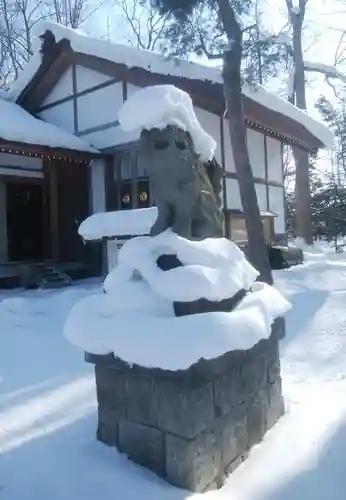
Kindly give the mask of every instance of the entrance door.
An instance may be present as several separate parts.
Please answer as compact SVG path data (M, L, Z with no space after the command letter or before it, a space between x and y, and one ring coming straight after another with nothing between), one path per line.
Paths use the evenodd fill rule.
M44 259L44 221L43 198L43 189L41 185L32 183L27 183L7 182L7 196L6 200L7 206L7 226L8 250L9 260L13 262L30 260L39 261Z

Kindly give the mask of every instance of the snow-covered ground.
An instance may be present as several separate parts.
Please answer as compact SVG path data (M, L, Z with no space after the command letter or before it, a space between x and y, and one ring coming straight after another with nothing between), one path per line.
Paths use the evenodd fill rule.
M83 354L63 337L62 328L68 313L77 300L101 290L100 283L75 286L64 291L42 292L0 292L0 500L19 500L30 498L37 500L112 500L181 500L200 496L172 488L151 473L133 464L113 450L95 441L96 407L92 367L84 363ZM252 451L249 458L229 479L221 490L202 495L208 500L343 500L346 495L346 325L346 253L334 255L312 251L304 265L276 273L276 286L294 305L287 315L287 336L281 343L283 378L287 413L259 446Z

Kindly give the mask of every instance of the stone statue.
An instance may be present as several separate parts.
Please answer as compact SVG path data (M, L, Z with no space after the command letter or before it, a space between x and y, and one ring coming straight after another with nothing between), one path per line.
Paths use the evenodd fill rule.
M144 162L149 175L150 190L158 210L158 217L151 230L151 236L157 235L169 228L182 237L193 240L201 240L206 238L223 236L223 214L220 206L221 180L223 173L221 168L214 159L205 165L195 152L190 133L177 127L167 126L163 131L156 128L149 130L143 130L141 134L141 146L140 161Z

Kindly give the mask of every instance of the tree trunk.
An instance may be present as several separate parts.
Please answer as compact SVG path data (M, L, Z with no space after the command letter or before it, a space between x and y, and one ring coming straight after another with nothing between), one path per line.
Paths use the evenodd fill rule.
M312 230L311 205L310 179L309 174L309 156L307 152L301 149L294 148L293 152L295 161L296 171L295 198L295 227L297 236L303 238L309 246L313 243Z
M224 52L223 71L224 92L227 108L228 120L235 167L237 176L248 236L249 256L250 261L259 272L261 281L272 284L273 280L268 255L267 245L265 240L252 171L247 147L245 119L244 118L241 76L242 44L242 31L236 19L229 0L218 0L221 18L229 43L229 48Z
M309 152L294 147L293 152L295 161L296 169L295 202L295 223L297 236L303 238L308 245L313 243L311 213L311 200L309 170ZM305 73L302 44L302 30L305 13L305 5L300 1L300 9L297 13L291 9L289 12L293 31L293 53L295 73L294 78L295 104L300 109L306 110L306 98Z

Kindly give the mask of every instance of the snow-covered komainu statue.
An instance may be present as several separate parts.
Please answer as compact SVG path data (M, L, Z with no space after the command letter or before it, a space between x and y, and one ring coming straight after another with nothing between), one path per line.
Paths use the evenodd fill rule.
M202 240L206 238L223 237L223 215L220 202L222 170L214 158L216 143L212 137L204 131L196 115L191 98L187 93L171 85L159 85L144 88L134 93L123 105L119 112L119 122L124 132L140 131L140 153L139 160L148 173L151 195L158 209L158 217L151 230L151 235L155 236L170 228L178 235L190 240Z
M206 163L202 162L198 154L196 154L190 133L174 126L168 126L162 130L155 128L148 130L143 130L141 134L141 158L149 175L150 190L158 210L158 217L151 230L151 235L156 236L171 227L176 234L188 239L199 240L211 237L223 237L223 216L219 199L221 188L222 169L215 160Z

